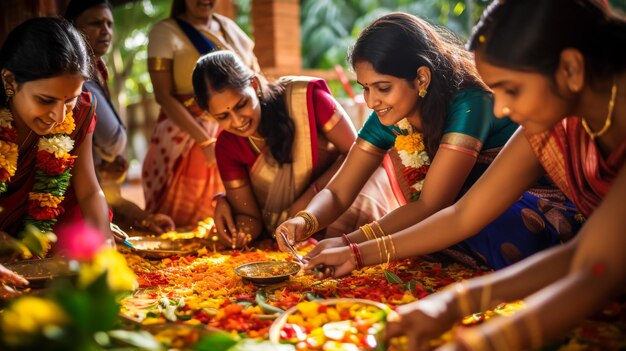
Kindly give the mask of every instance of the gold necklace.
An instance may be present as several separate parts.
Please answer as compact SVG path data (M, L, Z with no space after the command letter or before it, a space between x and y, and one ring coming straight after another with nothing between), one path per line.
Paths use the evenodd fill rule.
M259 154L261 153L261 150L255 142L253 138L250 136L247 137L251 145L258 155ZM262 138L261 140L263 140Z
M616 80L614 80L611 90L611 97L608 104L608 112L605 121L604 125L600 131L594 133L590 128L584 118L582 118L582 123L583 127L592 140L593 140L597 137L601 136L606 133L612 124L612 117L617 91L617 87Z

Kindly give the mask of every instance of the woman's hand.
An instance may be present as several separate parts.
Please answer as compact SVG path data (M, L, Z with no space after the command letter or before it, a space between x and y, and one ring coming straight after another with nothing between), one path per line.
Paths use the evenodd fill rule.
M218 239L219 242L227 247L233 247L234 243L236 245L232 238L237 235L237 228L235 224L231 207L226 197L222 196L216 199L216 205L214 214L214 218Z
M311 250L302 258L307 261L316 256L326 249L341 247L346 246L343 238L339 237L325 239L321 241Z
M29 284L29 282L21 276L1 265L0 266L0 300L4 300L12 298L20 294L21 293L12 287L21 287L25 286Z
M386 330L386 339L404 335L408 338L407 350L430 350L429 342L451 328L454 321L454 311L450 306L454 300L452 292L444 291L431 295L421 300L404 305L398 306L396 318L392 315L388 318L388 322ZM438 350L460 350L455 344L447 344Z
M165 232L172 231L175 229L175 224L172 218L167 215L158 213L156 214L151 214L146 217L137 224L137 225L150 231L157 234L161 234Z
M280 234L281 231L284 232L291 245L295 245L300 242L304 241L308 238L305 231L306 225L304 218L297 216L287 220L277 227L275 232L275 236L280 250L285 252L289 252Z
M335 277L339 277L350 274L357 267L357 263L350 247L345 246L330 248L324 250L314 257L310 257L306 265L303 267L305 271L316 272L316 276L320 278L325 278L330 276ZM321 269L321 274L319 274Z
M211 143L213 144L201 148L204 154L206 161L207 166L211 168L216 166L215 147L215 143Z

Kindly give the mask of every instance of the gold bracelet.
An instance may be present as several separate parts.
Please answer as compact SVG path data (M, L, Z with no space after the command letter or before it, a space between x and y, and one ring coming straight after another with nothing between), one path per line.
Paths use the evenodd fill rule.
M370 240L375 239L379 252L379 259L381 265L383 262L382 249L380 243L380 238L378 237L373 229L370 224L366 224L360 227L360 228L363 232L368 240Z
M212 145L216 142L216 138L212 137L213 138L210 138L198 143L198 146L203 149L208 147Z
M305 229L306 234L307 238L311 236L313 234L318 231L319 227L319 223L316 217L311 213L303 210L296 213L296 216L302 217L305 221L306 224Z
M390 245L392 249L393 260L396 261L397 261L397 253L395 245L393 241L393 239L391 235L387 235L386 237L387 237L390 243Z
M531 344L531 349L539 349L543 344L543 340L542 331L537 317L535 311L530 310L526 308L527 316L523 320L526 327Z
M492 288L492 284L487 284L489 285L484 286L482 290L481 291L481 302L480 307L481 313L485 311L489 308L491 301Z
M503 320L502 331L501 335L505 338L506 349L520 349L521 347L520 334L519 336L518 328L515 328L514 322L516 321L511 318Z
M485 337L478 327L474 327L470 328L466 328L456 336L457 341L464 345L467 350L488 350L488 344Z
M464 281L455 284L454 287L456 297L458 301L458 307L461 314L461 318L465 317L471 314L471 310L469 306L469 303L467 295L467 288Z

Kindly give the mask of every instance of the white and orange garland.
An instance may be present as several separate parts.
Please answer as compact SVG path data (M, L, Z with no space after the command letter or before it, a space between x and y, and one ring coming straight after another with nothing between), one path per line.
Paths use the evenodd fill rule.
M402 174L411 188L411 192L410 201L414 201L418 199L421 193L427 172L430 166L430 160L424 146L423 134L414 132L410 122L405 118L398 122L397 126L402 131L396 137L394 146L398 152L400 158L404 167Z
M50 231L56 222L59 215L65 211L61 204L64 199L64 195L68 187L76 156L72 156L70 153L74 146L74 141L70 136L76 127L71 110L65 117L63 123L53 128L50 135L40 137L36 156L35 175L35 182L32 190L28 196L27 214L24 219L24 225L32 224L43 232ZM13 116L10 110L3 107L0 111L0 194L6 193L9 184L17 169L19 148L17 144L17 132L14 126Z

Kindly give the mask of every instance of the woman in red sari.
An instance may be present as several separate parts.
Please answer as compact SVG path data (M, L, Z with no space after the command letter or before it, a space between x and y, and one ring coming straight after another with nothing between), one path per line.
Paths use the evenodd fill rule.
M83 81L90 77L90 56L86 43L69 22L54 18L35 18L22 23L11 32L0 50L0 73L3 86L0 90L0 209L0 230L14 237L20 237L28 224L43 232L52 230L61 222L82 218L94 225L107 239L112 239L107 204L96 179L92 158L91 136L95 123L95 102L89 93L82 92Z
M325 81L310 77L285 77L270 85L244 65L232 52L220 51L206 55L198 61L193 76L194 89L198 103L223 129L216 143L216 157L219 171L226 189L226 198L219 196L216 212L216 225L222 242L233 247L240 247L260 235L263 229L272 234L277 225L304 208L308 202L330 179L338 169L342 156L348 152L356 137L354 128L344 110L332 96ZM349 211L327 228L326 235L335 236L368 222L398 206L383 169L379 168Z
M194 226L214 213L211 197L223 189L215 162L215 141L220 128L212 119L202 118L203 112L195 103L191 81L192 70L199 57L214 50L232 50L256 73L260 70L253 51L254 43L231 19L215 13L216 1L173 0L170 17L156 24L150 32L148 47L148 67L156 99L162 109L152 135L148 151L143 163L142 178L147 212L165 214L171 217L177 226Z
M586 218L576 238L568 243L542 252L498 272L464 282L414 303L399 307L400 318L388 324L388 336L407 334L411 350L419 349L466 315L495 307L499 302L525 299L525 308L506 318L495 318L473 328L465 328L457 333L452 341L437 350L507 350L538 349L544 344L559 337L578 322L594 313L613 297L622 292L626 278L626 249L624 203L626 195L626 53L622 45L626 42L626 20L617 17L597 0L508 0L492 2L475 29L469 46L475 51L477 68L484 81L496 94L494 111L497 116L508 115L521 126L489 169L460 201L416 226L404 231L401 235L420 235L431 232L452 236L481 227L507 208L536 179L546 172ZM399 256L412 248L397 247ZM371 251L372 247L359 247L364 251Z

